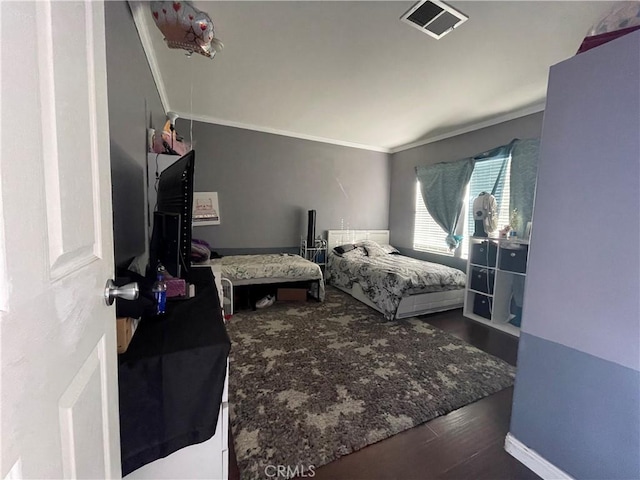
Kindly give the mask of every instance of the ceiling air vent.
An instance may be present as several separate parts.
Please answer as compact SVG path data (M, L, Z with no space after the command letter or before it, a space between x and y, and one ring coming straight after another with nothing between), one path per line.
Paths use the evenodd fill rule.
M426 0L417 3L400 18L404 22L437 39L439 39L466 21L468 17L442 1L436 0Z

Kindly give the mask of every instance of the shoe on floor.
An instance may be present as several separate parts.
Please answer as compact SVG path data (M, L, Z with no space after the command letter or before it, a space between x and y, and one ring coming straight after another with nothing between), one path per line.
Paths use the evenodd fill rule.
M274 304L276 299L274 295L267 295L261 299L257 302L256 303L256 308L260 308L259 309L268 307Z

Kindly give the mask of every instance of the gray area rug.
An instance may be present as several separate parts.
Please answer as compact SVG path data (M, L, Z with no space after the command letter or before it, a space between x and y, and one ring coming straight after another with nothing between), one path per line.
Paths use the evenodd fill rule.
M454 410L512 385L516 370L503 361L479 350L416 318L384 323L382 315L333 287L328 287L324 303L277 303L263 310L240 312L233 316L227 327L232 343L229 385L230 417L238 465L243 479L264 478L279 464L308 471L310 465L317 467L402 431Z

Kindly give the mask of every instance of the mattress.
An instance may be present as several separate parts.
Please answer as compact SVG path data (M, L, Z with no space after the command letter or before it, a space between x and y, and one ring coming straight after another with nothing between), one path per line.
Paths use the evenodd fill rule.
M358 283L364 294L384 315L389 320L395 317L402 298L412 295L453 290L463 290L466 282L466 275L462 271L443 265L394 254L383 255L372 257L359 254L339 256L331 251L327 268L327 277L331 284L343 288L350 289Z
M271 283L279 283L309 281L318 281L318 299L323 301L325 294L324 281L322 271L319 265L294 254L265 254L263 255L240 255L228 256L212 261L221 265L222 278L227 278L235 285L249 285Z

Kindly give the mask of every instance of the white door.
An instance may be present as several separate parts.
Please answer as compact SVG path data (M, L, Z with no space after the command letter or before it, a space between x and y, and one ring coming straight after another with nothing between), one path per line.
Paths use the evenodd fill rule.
M115 326L115 308L106 306L102 296L106 280L113 276L113 258L104 21L103 3L88 2L4 2L0 2L0 200L1 418L1 478L95 478L120 477L120 463Z

